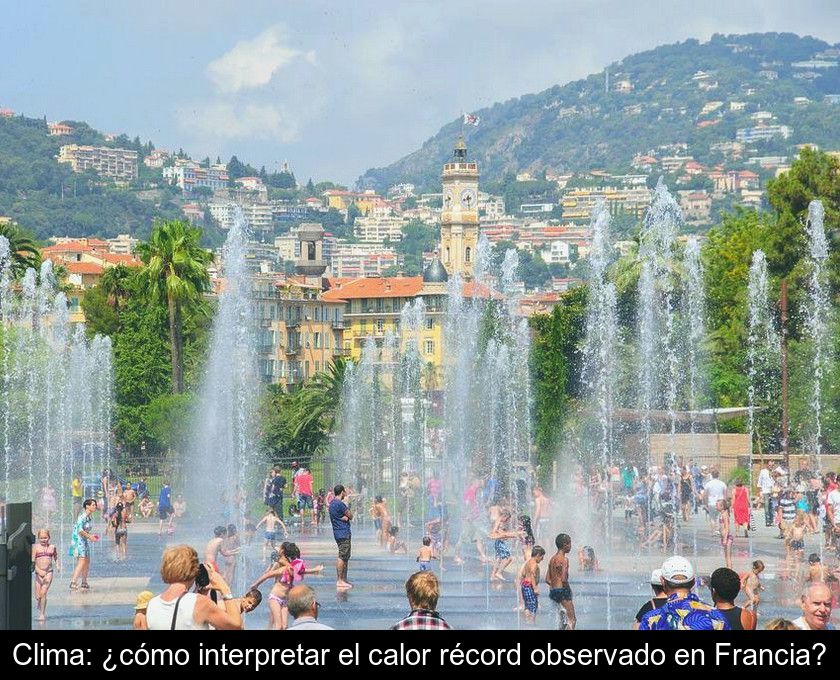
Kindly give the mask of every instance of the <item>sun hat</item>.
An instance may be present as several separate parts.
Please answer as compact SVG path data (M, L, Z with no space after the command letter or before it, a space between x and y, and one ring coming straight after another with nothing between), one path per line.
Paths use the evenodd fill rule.
M141 610L145 610L150 600L154 598L154 592L147 590L141 592L137 595L135 607L134 606L135 611Z

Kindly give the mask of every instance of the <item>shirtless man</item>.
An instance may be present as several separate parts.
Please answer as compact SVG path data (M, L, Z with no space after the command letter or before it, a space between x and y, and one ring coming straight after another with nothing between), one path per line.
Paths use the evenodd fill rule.
M550 519L551 505L551 500L547 497L539 486L535 486L533 492L534 501L535 505L533 519L533 527L536 540L541 540L545 535L548 523Z
M555 540L557 551L550 561L546 576L546 582L550 588L549 596L556 606L562 606L566 615L566 629L573 630L576 622L575 610L572 598L572 592L568 582L569 572L569 564L568 555L572 547L572 542L570 536L566 534L558 534Z
M545 550L540 546L533 546L530 559L524 563L518 575L520 609L524 609L527 623L535 624L538 608L538 602L540 575L540 565L545 555Z

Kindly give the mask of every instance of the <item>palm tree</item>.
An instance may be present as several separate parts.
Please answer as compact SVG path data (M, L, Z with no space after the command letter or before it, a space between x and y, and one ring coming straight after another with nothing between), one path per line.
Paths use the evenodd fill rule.
M203 293L209 290L210 284L207 266L213 259L213 254L200 246L201 231L184 220L168 220L155 223L149 242L139 245L138 251L145 266L139 275L142 289L148 297L150 304L161 304L165 302L168 309L173 393L182 393L184 388L183 327L183 313L185 305L199 302Z
M9 241L12 273L15 278L20 275L29 268L38 269L41 263L41 254L34 240L30 235L15 224L10 222L2 222L0 226L0 236L4 237Z
M117 320L119 320L120 306L120 301L125 298L127 292L126 288L127 282L132 274L131 270L123 264L117 264L116 266L106 269L103 274L100 280L100 285L104 294L108 297L109 301L113 300L113 305Z
M300 448L310 449L302 453L313 453L324 444L327 436L334 428L347 368L350 362L342 357L338 357L332 362L325 371L316 373L300 390L293 395L293 411L291 415L291 436Z

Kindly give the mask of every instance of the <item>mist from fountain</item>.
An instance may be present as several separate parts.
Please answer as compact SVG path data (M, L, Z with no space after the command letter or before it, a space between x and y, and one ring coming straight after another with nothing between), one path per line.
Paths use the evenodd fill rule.
M245 258L248 240L248 227L241 209L237 209L222 251L224 279L213 323L208 357L198 399L190 448L184 462L182 486L193 516L202 517L220 517L223 511L227 517L239 517L244 509L244 493L257 485L263 471L255 437L255 416L257 412L260 384L257 361L257 330L251 290L252 285ZM234 502L235 497L240 501L238 507Z
M810 437L811 441L805 448L811 450L817 469L822 469L822 415L825 385L830 363L829 336L832 318L826 267L828 256L828 244L824 227L824 208L821 201L815 200L809 203L806 225L810 271L808 286L808 300L805 312L805 319L811 346L811 361L813 380L810 400L812 416Z
M77 474L83 479L85 493L96 494L100 486L101 471L110 468L112 457L111 420L113 405L111 340L105 337L86 338L83 324L71 329L66 294L59 292L51 261L45 261L38 273L30 267L18 282L14 280L8 240L0 235L0 327L2 331L2 381L0 399L2 430L2 496L8 502L32 500L35 516L46 525L54 520L69 518L70 512L66 490L72 475Z

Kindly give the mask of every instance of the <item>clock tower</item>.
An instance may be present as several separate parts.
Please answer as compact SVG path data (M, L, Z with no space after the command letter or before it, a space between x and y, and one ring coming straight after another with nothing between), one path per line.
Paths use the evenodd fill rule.
M467 150L463 137L458 138L451 161L444 164L442 174L442 198L440 258L449 275L459 274L467 278L472 277L477 248L479 232L478 201L478 183L479 175L476 163L467 161Z

